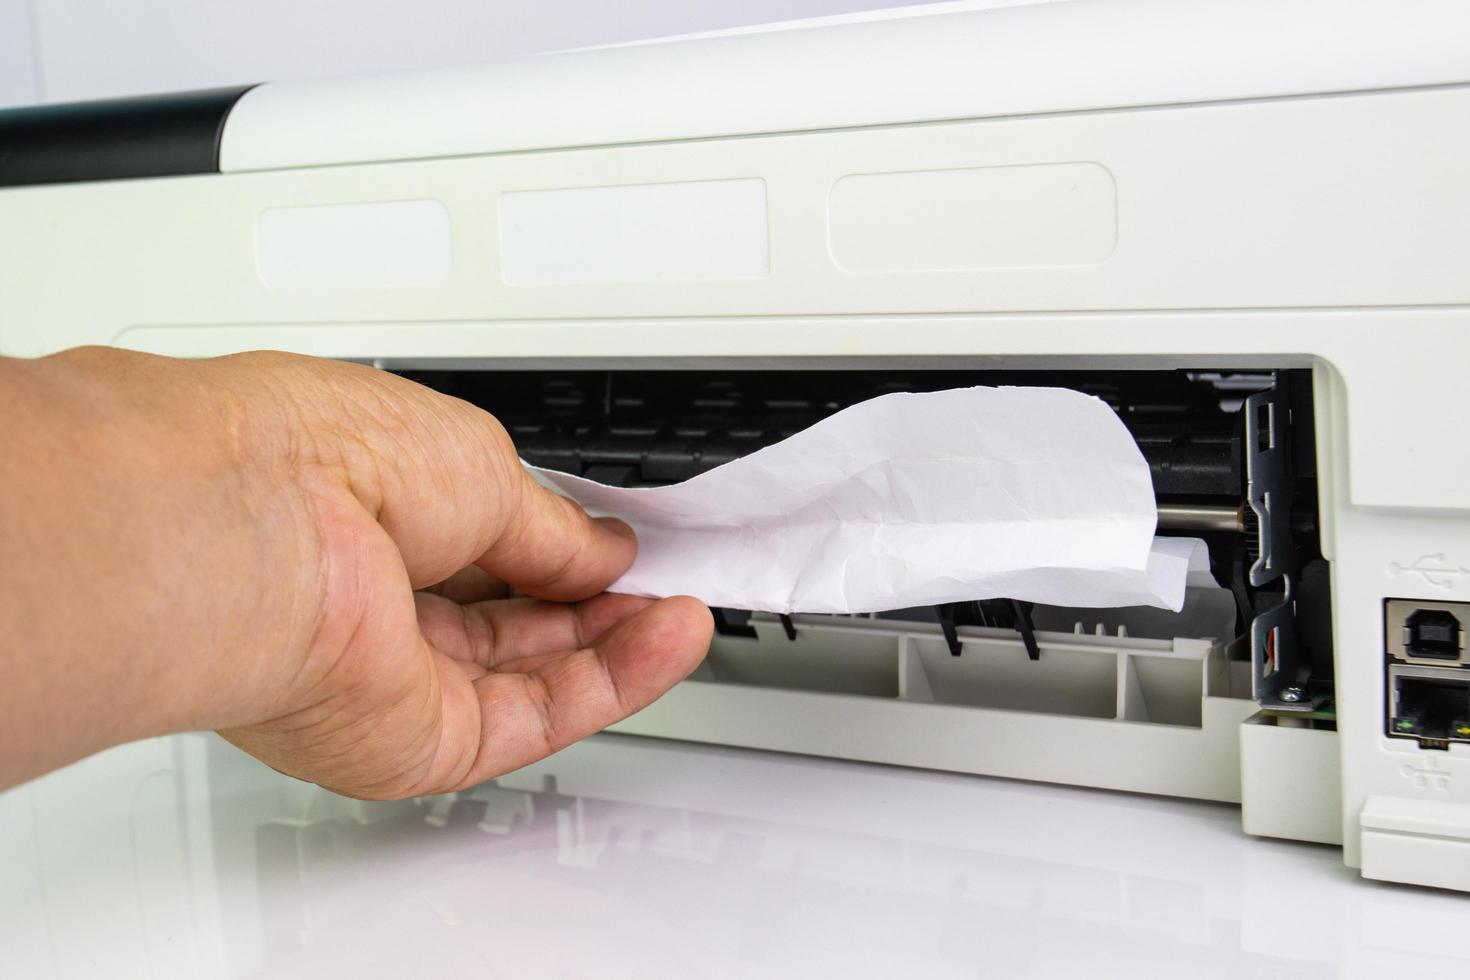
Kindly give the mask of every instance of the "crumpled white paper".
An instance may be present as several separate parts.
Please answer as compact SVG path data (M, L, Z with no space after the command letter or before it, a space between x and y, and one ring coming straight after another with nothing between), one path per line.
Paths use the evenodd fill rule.
M640 542L635 564L608 591L658 597L687 593L713 606L773 612L856 613L986 598L1009 598L1054 605L1093 607L1148 605L1179 610L1187 581L1208 565L1198 539L1155 538L1156 508L1148 465L1125 427L1106 402L1061 388L976 387L929 393L890 393L850 407L782 441L672 486L620 489L551 470L529 467L540 483L581 503L593 516L616 515L634 528Z

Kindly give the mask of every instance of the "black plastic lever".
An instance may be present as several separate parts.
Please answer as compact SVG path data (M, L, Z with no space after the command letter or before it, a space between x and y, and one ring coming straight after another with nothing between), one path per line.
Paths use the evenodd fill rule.
M1040 657L1039 645L1035 635L1034 625L1031 615L1031 603L1012 599L1007 601L1011 609L1014 621L1014 627L1020 634L1030 660L1038 661Z
M940 604L935 607L935 612L942 630L945 641L952 656L959 657L962 652L962 646L956 630L956 615L958 608L969 604L957 602Z
M710 607L716 633L722 636L735 636L747 638L757 638L758 634L755 628L749 624L747 612L744 619L737 619L731 615L729 610L718 607Z
M1009 599L967 601L941 604L933 607L951 656L961 656L962 644L957 633L957 625L974 625L1013 629L1019 633L1030 660L1040 660L1040 651L1031 615L1032 603Z

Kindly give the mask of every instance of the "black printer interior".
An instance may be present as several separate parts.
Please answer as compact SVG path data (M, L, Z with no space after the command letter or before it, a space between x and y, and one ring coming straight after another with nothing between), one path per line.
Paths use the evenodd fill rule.
M849 405L890 392L939 390L975 385L1045 385L1072 388L1101 398L1116 411L1149 463L1159 509L1159 533L1201 537L1209 547L1211 565L1234 637L1229 656L1253 662L1255 696L1268 708L1330 713L1333 669L1328 599L1328 567L1318 547L1316 473L1311 372L1306 370L864 370L804 368L781 370L509 370L447 369L399 371L406 377L489 410L505 425L526 462L619 486L651 486L679 482L784 438ZM998 598L919 609L899 609L864 618L936 624L956 657L966 627L1015 630L1033 661L1041 656L1037 632L1070 628L1084 619L1078 612ZM1190 633L1181 616L1201 614L1187 604L1183 614L1144 609L1087 611L1088 626L1165 639ZM720 636L756 638L750 612L723 608L714 612ZM1268 480L1277 517L1260 520ZM794 639L801 617L781 617L782 632Z

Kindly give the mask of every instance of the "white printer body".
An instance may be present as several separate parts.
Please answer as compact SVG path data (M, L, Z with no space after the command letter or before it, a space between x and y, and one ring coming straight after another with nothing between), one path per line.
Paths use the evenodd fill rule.
M742 617L732 610L703 668L619 731L1240 803L1247 833L1342 844L1347 863L1375 878L1470 890L1470 447L1465 377L1470 360L1470 8L1452 0L1192 3L1099 0L909 17L584 51L499 64L371 78L267 84L243 92L16 111L0 116L0 352L27 357L93 343L192 357L267 347L374 363L474 399L504 417L530 459L635 482L675 479L869 392L976 382L1073 385L1111 397L1153 465L1163 528L1205 535L1222 585L1176 614L1141 610L947 609L931 615Z

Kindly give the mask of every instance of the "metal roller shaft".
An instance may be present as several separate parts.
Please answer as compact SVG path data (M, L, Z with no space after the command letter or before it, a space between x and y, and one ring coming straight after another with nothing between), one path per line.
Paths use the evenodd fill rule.
M1158 529L1163 530L1178 530L1243 533L1245 529L1243 505L1178 503L1159 503L1158 508Z

